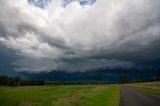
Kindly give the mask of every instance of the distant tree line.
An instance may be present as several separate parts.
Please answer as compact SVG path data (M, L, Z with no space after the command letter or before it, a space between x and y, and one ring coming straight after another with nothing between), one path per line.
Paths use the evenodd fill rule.
M156 72L156 75L152 77L146 78L129 79L127 77L124 73L120 74L119 79L119 81L115 82L98 81L92 80L79 81L75 81L59 80L38 80L28 79L24 79L20 77L14 77L0 76L0 85L3 86L40 86L44 85L48 86L61 85L93 85L104 84L115 83L119 83L123 84L124 83L131 83L144 82L159 81L160 81L160 70L159 68Z
M123 84L126 83L133 83L146 82L156 81L160 81L160 69L157 69L156 71L156 75L152 77L141 78L129 79L127 77L124 73L121 73L119 77L119 83Z
M20 77L14 77L0 76L0 85L3 86L40 86L45 85L49 86L60 85L87 85L91 84L94 85L101 84L105 84L108 82L102 81L96 81L92 80L86 81L74 81L58 80L39 80L27 79L23 79Z

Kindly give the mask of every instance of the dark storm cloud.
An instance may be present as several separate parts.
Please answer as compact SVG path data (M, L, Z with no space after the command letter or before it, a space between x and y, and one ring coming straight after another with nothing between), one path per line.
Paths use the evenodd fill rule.
M14 62L19 58L14 54L16 54L14 50L6 48L5 46L1 45L0 46L0 75L10 75L8 76L20 75L18 73L14 71L15 65L14 67L13 62Z
M62 6L62 1L56 0L48 4L44 9L36 7L28 3L27 0L16 0L12 1L8 0L1 0L0 3L1 8L0 13L0 44L8 48L12 49L16 51L14 54L18 57L13 61L9 62L10 64L14 64L14 68L18 71L24 71L37 72L57 70L65 70L70 72L79 71L85 72L84 71L109 68L109 69L118 68L124 68L143 67L148 66L152 67L159 66L160 60L160 49L159 45L160 35L160 1L154 0L136 0L132 1L124 0L97 0L94 4L90 5L81 6L78 2L72 2L65 7ZM4 47L0 50L3 51Z

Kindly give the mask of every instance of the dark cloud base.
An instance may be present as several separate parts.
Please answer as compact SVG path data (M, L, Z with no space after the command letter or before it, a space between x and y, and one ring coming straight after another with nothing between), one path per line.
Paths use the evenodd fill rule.
M14 65L12 64L15 60L16 62L17 56L15 55L16 53L16 51L11 49L9 49L2 45L0 45L0 75L15 76L17 76L21 74L19 73L14 71Z
M148 69L147 71L147 69L143 70L135 69L126 70L120 69L100 69L102 70L98 70L83 72L77 72L69 73L65 71L53 71L48 73L44 72L40 73L36 74L38 73L32 73L22 72L21 74L26 77L34 79L38 79L39 81L39 79L52 80L90 80L107 81L107 82L118 81L119 79L119 75L123 73L127 76L128 79L145 78L147 78L152 77L156 75L156 70L152 69Z

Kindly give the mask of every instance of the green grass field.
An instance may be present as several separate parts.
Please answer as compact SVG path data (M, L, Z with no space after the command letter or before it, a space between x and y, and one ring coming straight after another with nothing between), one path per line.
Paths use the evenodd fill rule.
M136 89L146 92L160 95L160 81L156 81L158 82L153 82L141 83L127 84L127 85L135 88Z
M40 86L34 86L14 87L8 87L0 86L0 106L118 106L119 104L119 86L117 85L68 85L66 86L56 86L52 87Z

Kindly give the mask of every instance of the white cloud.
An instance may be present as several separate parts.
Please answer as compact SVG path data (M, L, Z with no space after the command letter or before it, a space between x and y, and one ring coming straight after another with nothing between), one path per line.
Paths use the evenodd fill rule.
M5 40L5 38L1 37L0 38L0 42L4 42Z
M3 44L10 48L17 50L17 55L19 55L21 59L16 61L17 70L26 70L35 72L44 71L59 70L57 69L66 70L72 70L79 71L90 70L98 68L125 67L134 67L131 61L126 61L122 59L117 59L110 54L119 55L119 53L129 55L130 52L136 52L142 50L151 46L151 43L155 41L160 38L160 12L159 14L160 1L152 0L134 0L130 1L126 0L97 0L92 6L86 5L87 6L82 6L76 1L69 4L64 8L61 0L55 0L50 3L45 9L38 8L31 5L25 0L16 0L12 1L8 0L1 0L0 3L1 8L0 13L0 36L1 34L0 42L3 41ZM102 59L101 57L107 57ZM117 62L113 62L114 59ZM94 59L98 57L101 58ZM78 60L78 62L74 61Z

